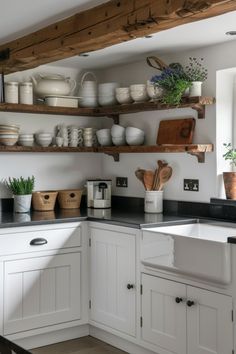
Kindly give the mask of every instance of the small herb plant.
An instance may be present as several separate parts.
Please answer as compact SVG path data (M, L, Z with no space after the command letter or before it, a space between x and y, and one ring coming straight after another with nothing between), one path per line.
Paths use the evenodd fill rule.
M208 71L203 65L203 58L200 58L200 60L194 57L189 57L189 63L185 68L185 72L187 77L190 82L198 81L202 82L206 80L207 79Z
M225 146L226 150L227 150L225 154L223 154L223 156L225 160L229 160L231 165L235 167L236 167L236 149L232 148L232 147L231 143L225 144L227 143L222 144Z
M34 188L35 181L35 177L34 176L26 178L26 179L21 176L20 178L10 178L10 176L7 182L6 180L6 185L8 188L13 194L14 195L25 195L32 194L32 192Z
M162 103L167 104L173 105L177 105L180 103L182 96L186 89L190 87L191 83L185 73L182 67L179 63L174 63L169 66L162 71L160 75L156 75L151 78L151 82L155 85L163 89L163 96L161 99Z

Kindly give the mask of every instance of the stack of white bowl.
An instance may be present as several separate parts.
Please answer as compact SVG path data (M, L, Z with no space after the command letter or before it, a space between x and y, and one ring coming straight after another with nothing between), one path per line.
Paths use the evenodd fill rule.
M15 125L6 125L2 124L4 125L0 125L0 144L7 146L10 146L15 145L18 140L19 134L19 127Z
M102 146L110 146L112 145L111 130L112 129L101 129L96 132L96 133L98 141L98 143Z
M149 98L147 93L147 89L146 84L132 84L134 85L130 85L130 94L132 98L135 102L144 102L148 100Z
M98 99L99 105L104 106L109 106L117 104L116 95L116 91L115 91L120 85L119 83L115 82L111 82L107 83L102 83L98 85Z
M118 103L123 104L128 104L133 102L133 100L130 94L130 88L128 87L120 87L115 89L116 94L116 98L118 102Z
M22 146L29 146L29 147L33 146L34 142L34 135L32 134L20 134L19 137L18 144Z
M125 135L126 141L128 145L141 145L145 142L144 141L145 134L143 130L133 127L127 127L125 131Z
M50 133L37 133L39 134L35 134L35 136L37 144L43 147L48 147L52 142L52 134Z
M125 135L125 128L119 125L115 124L114 124L111 129L112 143L117 146L121 146L126 144Z
M96 143L96 130L94 128L90 127L85 127L83 131L83 143L85 147L91 147L95 145Z

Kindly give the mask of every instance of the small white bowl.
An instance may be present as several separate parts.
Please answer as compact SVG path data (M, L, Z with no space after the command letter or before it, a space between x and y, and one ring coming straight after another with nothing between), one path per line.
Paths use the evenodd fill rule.
M153 99L157 99L161 97L162 97L163 93L163 89L155 85L150 81L147 81L147 93L149 97L149 98Z
M18 141L18 145L32 147L34 143L34 140L28 140L30 139L26 140L20 140Z
M131 95L132 99L136 102L144 102L148 100L149 98L145 87L145 90L141 91L131 91Z
M116 105L117 103L117 101L115 95L110 95L108 96L98 96L98 102L100 106L107 106Z
M132 84L134 85L130 85L130 89L131 91L142 90L146 90L146 84Z
M116 124L114 124L111 128L111 133L112 137L121 138L123 138L125 135L125 128L123 126Z
M126 94L130 92L130 88L128 87L120 87L115 89L116 95L122 94Z
M112 137L112 143L117 146L127 145L126 144L126 142L125 137Z
M144 136L144 134L145 134L143 130L142 130L138 128L134 127L129 126L131 127L127 127L125 131L126 137L127 135L130 136Z
M98 141L101 146L110 146L112 145L112 141L111 136L109 137L97 137Z
M97 138L107 138L109 137L110 139L111 135L111 129L104 128L106 129L101 129L96 131L96 134Z
M142 145L144 142L144 135L131 136L127 135L126 136L126 141L128 145Z
M116 98L118 102L118 103L123 104L128 104L133 102L133 100L129 92L122 94L116 94Z

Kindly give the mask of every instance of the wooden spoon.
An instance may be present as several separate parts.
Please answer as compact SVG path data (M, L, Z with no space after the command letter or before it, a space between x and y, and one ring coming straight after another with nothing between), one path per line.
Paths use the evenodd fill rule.
M138 168L135 172L135 174L138 180L140 180L144 186L145 188L144 179L144 174L145 170L140 168Z
M172 168L170 166L166 166L162 168L159 174L159 183L157 187L157 190L163 190L164 185L168 182L172 175Z
M156 169L154 175L154 179L153 183L152 190L157 190L157 187L159 183L159 175L162 168L167 166L169 164L161 160L158 160L157 163L158 165L158 169Z
M154 179L154 172L150 170L145 170L143 178L144 182L145 189L148 191L152 190L153 183Z

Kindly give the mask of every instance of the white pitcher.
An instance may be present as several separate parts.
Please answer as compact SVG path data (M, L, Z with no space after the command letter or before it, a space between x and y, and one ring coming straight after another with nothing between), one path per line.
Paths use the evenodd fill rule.
M79 85L79 94L78 94L80 98L79 101L79 105L82 107L96 107L98 106L98 102L97 98L98 94L97 83L97 79L94 73L90 72L86 72L82 77L81 81ZM92 76L93 80L85 80L85 79L88 75Z

